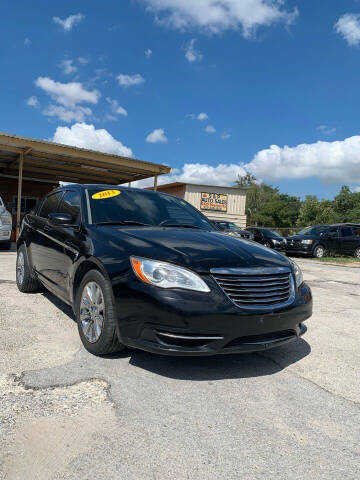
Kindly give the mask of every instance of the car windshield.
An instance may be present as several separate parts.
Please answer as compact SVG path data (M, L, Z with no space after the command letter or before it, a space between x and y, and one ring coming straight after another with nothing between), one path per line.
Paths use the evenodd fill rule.
M235 230L237 231L241 229L234 223L232 222L220 222L218 223L221 229L222 228L228 230Z
M298 235L302 235L306 236L311 235L319 235L324 232L327 228L328 227L320 226L318 227L307 227L301 230L298 234Z
M273 230L268 229L270 230L264 230L263 232L265 237L280 237L281 239L281 235L278 235L280 234Z
M198 228L208 230L215 230L202 214L184 200L164 194L145 191L140 191L128 189L116 189L105 191L105 195L103 195L104 190L96 189L89 189L88 191L92 218L93 223L100 224L149 225L154 226L180 226ZM110 196L106 196L106 192L112 192Z

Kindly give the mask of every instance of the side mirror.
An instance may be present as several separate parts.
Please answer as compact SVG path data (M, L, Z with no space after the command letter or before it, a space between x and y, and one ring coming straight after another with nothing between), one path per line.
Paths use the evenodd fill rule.
M64 213L52 213L48 214L48 220L51 225L58 226L73 226L74 222L73 218L70 214Z

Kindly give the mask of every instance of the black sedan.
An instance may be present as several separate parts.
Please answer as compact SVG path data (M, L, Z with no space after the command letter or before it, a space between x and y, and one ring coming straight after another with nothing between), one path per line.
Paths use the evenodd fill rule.
M41 284L73 308L77 320L80 337L87 350L96 355L119 351L128 346L159 353L177 355L205 355L263 350L295 340L307 330L302 322L312 315L312 297L310 289L303 281L301 270L295 263L278 253L251 242L222 234L214 229L205 217L184 200L163 193L122 187L91 185L69 185L49 193L33 212L25 216L17 246L17 261L16 276L18 288L23 292L35 291Z
M278 234L277 232L271 229L265 228L256 227L252 227L247 229L253 233L255 241L262 244L267 247L270 248L281 251L284 251L286 243L286 239Z

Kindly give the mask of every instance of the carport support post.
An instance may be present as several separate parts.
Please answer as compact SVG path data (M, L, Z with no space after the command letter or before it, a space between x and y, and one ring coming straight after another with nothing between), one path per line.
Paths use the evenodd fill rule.
M22 186L23 166L24 154L20 152L19 159L19 165L18 180L18 184L17 205L17 209L16 230L16 240L18 239L20 230L21 216L21 208Z
M154 178L154 191L158 190L157 189L158 179L158 175L155 175Z

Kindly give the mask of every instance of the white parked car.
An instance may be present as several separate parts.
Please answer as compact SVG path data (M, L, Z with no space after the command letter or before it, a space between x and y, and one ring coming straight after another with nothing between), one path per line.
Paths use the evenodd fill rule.
M0 198L0 247L5 247L5 249L10 249L11 245L12 222L12 217L10 212L6 210L5 206L1 197Z

